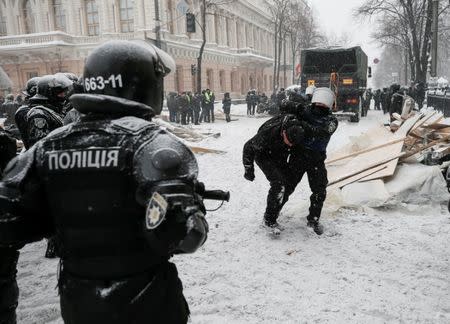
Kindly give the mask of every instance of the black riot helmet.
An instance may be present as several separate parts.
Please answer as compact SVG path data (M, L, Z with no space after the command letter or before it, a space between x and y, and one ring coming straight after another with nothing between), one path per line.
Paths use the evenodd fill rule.
M26 96L26 100L27 99L35 95L37 91L37 86L38 82L40 79L40 77L34 77L28 80L24 90L21 92Z
M73 82L61 73L56 75L49 75L41 77L38 81L37 88L37 94L30 99L36 101L44 101L48 103L57 107L62 107L64 103L68 98L68 97L73 91Z
M85 93L103 95L122 98L143 104L152 108L154 114L159 114L162 108L163 98L163 78L168 74L175 69L175 64L172 58L165 52L144 41L110 41L96 48L87 58L83 75L83 84Z

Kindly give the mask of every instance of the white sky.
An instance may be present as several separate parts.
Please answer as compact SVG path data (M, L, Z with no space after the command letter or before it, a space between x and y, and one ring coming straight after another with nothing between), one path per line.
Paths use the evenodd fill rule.
M319 26L327 35L334 34L339 37L344 33L348 34L351 40L351 45L360 45L368 56L369 61L369 65L373 66L373 60L376 56L378 59L381 52L376 43L374 43L370 37L370 33L371 23L369 19L365 19L362 23L359 19L353 17L353 9L364 3L364 0L309 0L310 5L313 7L317 21Z

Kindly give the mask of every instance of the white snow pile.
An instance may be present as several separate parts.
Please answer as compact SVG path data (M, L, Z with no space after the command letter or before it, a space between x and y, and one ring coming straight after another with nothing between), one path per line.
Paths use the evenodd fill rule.
M336 209L339 207L392 207L405 206L405 204L419 206L444 203L449 200L449 195L446 189L446 183L438 166L428 166L420 164L402 164L397 167L395 175L390 179L385 182L381 180L375 180L364 182L358 182L350 184L329 195L334 195L329 207Z

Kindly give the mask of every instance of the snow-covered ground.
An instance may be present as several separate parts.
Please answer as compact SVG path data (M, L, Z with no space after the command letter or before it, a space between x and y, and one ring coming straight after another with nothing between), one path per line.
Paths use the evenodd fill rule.
M342 208L336 212L325 210L322 219L326 232L321 238L306 229L306 218L310 191L305 177L283 210L279 220L285 229L279 239L272 239L261 227L268 184L263 174L257 168L255 182L244 181L241 158L243 145L267 118L249 118L245 116L245 107L241 105L231 107L238 119L228 124L221 120L195 127L221 133L220 139L209 138L195 145L227 151L224 155L205 154L198 157L200 168L200 180L204 181L209 189L222 189L231 191L231 201L221 209L207 214L210 227L209 239L201 250L192 255L176 256L173 260L178 266L192 314L191 323L450 323L450 255L448 242L450 237L450 217L445 205L435 204L416 206L401 205L393 209ZM44 259L45 243L40 242L24 248L21 255L18 274L21 293L18 315L20 323L61 323L56 285L57 261ZM329 150L334 150L349 141L349 136L359 135L372 126L386 120L379 112L369 111L369 116L356 125L343 120L329 145ZM207 208L214 209L219 203L207 201Z

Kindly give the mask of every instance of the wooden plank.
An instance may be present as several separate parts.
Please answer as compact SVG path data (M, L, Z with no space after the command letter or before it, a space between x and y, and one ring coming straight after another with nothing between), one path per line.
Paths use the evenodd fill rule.
M433 141L426 145L420 148L410 151L406 152L402 152L404 153L401 157L402 160L421 152L424 150L436 145L436 144L441 143L450 139L450 135L448 135L440 139Z
M381 165L365 171L358 174L342 181L333 184L328 186L327 190L332 190L337 188L341 188L345 186L358 181L377 172L381 171L387 167L386 163L385 165Z
M327 165L332 163L338 161L352 157L376 150L391 145L401 142L405 140L405 138L399 138L392 141L385 143L366 149L356 152L343 156L329 160L325 161Z
M423 128L431 129L435 130L438 130L450 127L450 125L445 124L435 123L436 124L432 124L428 125L426 124L421 127Z
M346 174L341 175L340 177L329 182L329 185L332 185L348 179L361 173L371 169L385 164L394 160L398 160L398 158L406 154L402 151L400 154L396 154L380 161L376 161L367 166L363 166L360 168L354 171L349 172Z
M424 124L431 118L436 115L437 112L435 111L426 115L421 119L413 126L412 131L416 130L418 128Z
M372 174L368 176L361 179L359 180L362 181L368 181L380 179L392 176L394 174L399 160L397 158L391 160L386 163L385 164L386 168L378 172Z
M193 146L189 146L189 147L194 153L201 154L207 153L218 154L224 154L228 152L224 151L212 149L201 147Z

